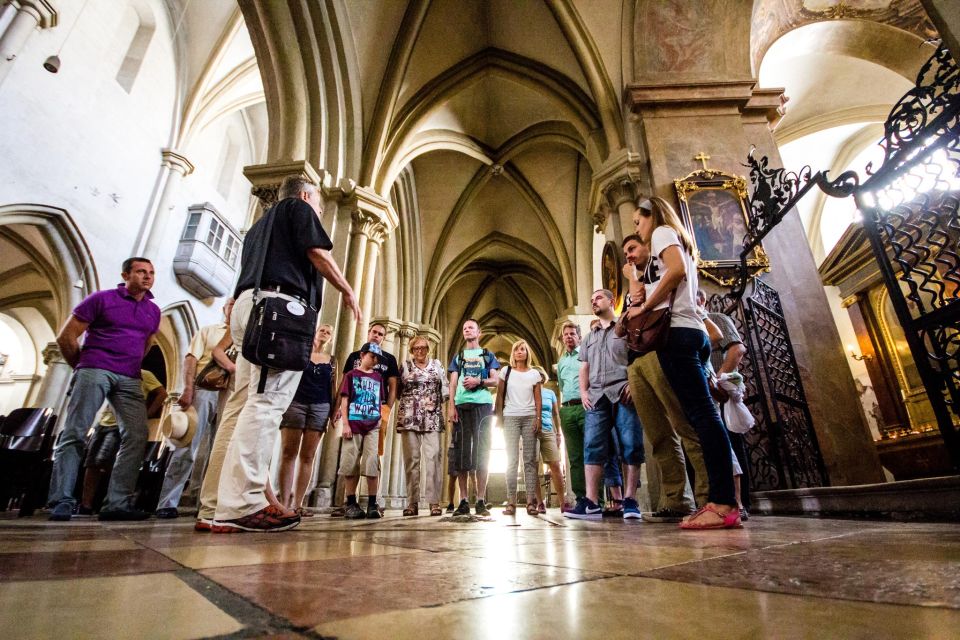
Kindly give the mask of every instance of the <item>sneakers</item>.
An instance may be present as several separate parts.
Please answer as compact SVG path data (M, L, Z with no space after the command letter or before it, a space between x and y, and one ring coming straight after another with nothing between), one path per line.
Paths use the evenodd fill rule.
M69 521L72 517L73 507L67 502L56 504L52 510L49 517L49 521Z
M156 510L154 515L160 519L174 519L179 517L179 513L176 507L168 507L166 508L161 508Z
M240 518L225 520L214 520L210 528L213 533L264 532L277 532L291 529L300 524L300 516L286 516L283 511L272 505L268 506L254 513Z
M213 520L211 519L198 517L194 525L194 530L198 532L204 532L202 533L210 532L212 528Z
M149 518L150 514L144 511L134 510L109 510L100 512L98 518L101 521L141 521Z
M648 513L643 516L644 521L654 523L677 523L681 522L683 518L691 513L665 508L652 513Z
M459 505L455 511L454 510L454 515L470 515L470 507L468 501L464 499L460 501Z
M623 502L623 520L634 519L642 519L642 515L639 509L639 506L636 500L632 498L625 498Z
M477 516L487 517L491 515L489 510L486 504L482 499L478 499L475 505L475 511Z
M368 518L368 512L365 512L358 504L354 503L346 505L344 516L347 519L356 520Z
M446 509L446 513L450 514L454 513L454 508L455 510L454 504L451 502L447 505Z
M568 518L590 520L602 520L602 508L589 499L584 497L578 501L575 507L571 510L564 512L563 515Z
M749 520L750 515L747 509L740 508L739 511L741 521L745 521Z
M372 506L368 508L366 512L366 519L379 519L382 517L382 513L377 505Z

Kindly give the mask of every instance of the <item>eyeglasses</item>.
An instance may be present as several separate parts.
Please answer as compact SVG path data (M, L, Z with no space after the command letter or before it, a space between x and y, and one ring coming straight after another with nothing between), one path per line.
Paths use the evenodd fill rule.
M426 346L414 346L416 347L412 347L411 350L416 351L424 350L428 350L428 347Z

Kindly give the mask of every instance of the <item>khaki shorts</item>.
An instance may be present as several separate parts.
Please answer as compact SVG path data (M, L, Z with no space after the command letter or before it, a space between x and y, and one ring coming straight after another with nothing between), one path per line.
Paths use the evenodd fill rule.
M537 434L538 448L540 458L543 463L561 462L561 457L560 450L557 444L556 435L556 431L542 431Z
M365 434L354 434L351 439L342 438L341 462L338 475L345 476L355 476L362 475L368 477L378 477L380 472L380 463L378 453L379 428Z

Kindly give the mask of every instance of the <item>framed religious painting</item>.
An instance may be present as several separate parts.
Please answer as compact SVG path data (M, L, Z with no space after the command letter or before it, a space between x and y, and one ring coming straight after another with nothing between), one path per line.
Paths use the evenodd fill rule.
M623 307L625 291L622 274L623 264L622 253L614 242L608 242L604 245L601 257L601 281L603 288L610 290L614 296L614 309L616 314L620 313Z
M698 267L700 274L722 286L731 286L735 283L740 264L740 256L747 231L747 214L748 198L747 183L744 177L709 169L696 171L674 182L680 206L680 213L684 224L690 233L699 254ZM757 246L748 258L747 263L751 277L770 270L769 258L761 246Z

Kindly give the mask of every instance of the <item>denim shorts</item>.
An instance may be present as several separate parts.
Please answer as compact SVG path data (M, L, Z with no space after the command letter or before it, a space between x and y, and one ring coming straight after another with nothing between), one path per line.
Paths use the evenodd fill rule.
M326 430L330 413L330 403L314 403L306 404L293 401L283 415L280 425L281 429L287 428L305 430L314 430L322 433Z
M622 402L612 403L605 395L586 413L584 431L584 463L590 465L603 465L615 452L610 450L610 432L615 429L621 448L621 453L624 463L628 465L639 465L644 462L643 435L640 422L632 402Z

